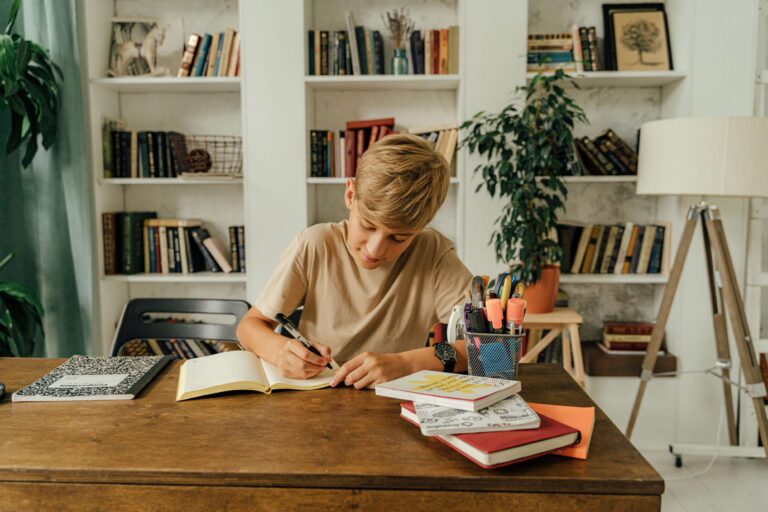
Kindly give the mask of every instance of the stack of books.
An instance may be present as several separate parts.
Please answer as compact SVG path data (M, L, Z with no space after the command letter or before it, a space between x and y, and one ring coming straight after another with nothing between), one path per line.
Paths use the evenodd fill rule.
M106 119L102 120L102 132L103 174L104 178L172 178L191 171L188 159L187 141L185 135L174 131L129 131L124 129L124 124L120 121Z
M204 271L229 273L234 270L230 257L221 243L210 235L200 219L157 219L157 212L103 212L102 217L102 226L104 253L104 267L105 275L147 273L190 273ZM239 271L244 272L245 249L244 244L237 246ZM230 240L230 246L239 242ZM238 230L235 226L236 235Z
M629 223L610 225L589 224L567 221L562 221L557 225L558 240L562 248L561 271L565 273L580 274L656 274L667 273L670 223L666 222L646 225Z
M311 76L318 75L384 75L387 71L383 37L379 30L372 30L360 25L356 25L352 13L347 12L346 17L346 30L307 30L307 74ZM458 74L458 25L445 28L428 30L415 30L411 33L406 50L406 57L409 62L409 73L433 75L442 74Z
M526 403L519 394L522 385L518 381L431 371L425 370L376 386L376 395L405 400L401 405L401 417L419 427L424 436L434 437L482 467L492 469L552 453L585 459L594 422L594 408L580 408Z
M650 322L642 322L615 321L611 322L604 322L602 341L597 345L603 352L614 355L643 355L646 351L650 342L654 324ZM662 355L667 352L662 346L659 351L658 355Z
M613 130L608 129L605 133L593 139L586 136L573 139L577 148L576 154L579 160L584 174L593 175L637 175L638 155L624 140L617 136Z
M577 71L576 63L576 59L574 55L574 41L572 33L559 33L555 34L528 34L528 40L527 63L527 71L532 72L553 71L559 69L567 72L572 71Z
M195 33L190 34L187 41L177 77L231 77L240 76L240 34L232 28L228 28L224 31L212 34L206 33L202 35Z

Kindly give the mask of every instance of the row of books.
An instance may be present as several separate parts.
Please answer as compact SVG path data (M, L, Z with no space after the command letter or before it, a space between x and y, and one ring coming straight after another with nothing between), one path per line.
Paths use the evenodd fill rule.
M523 461L550 453L586 460L594 421L594 408L582 408L544 404L528 404L519 394L521 386L519 381L428 371L422 371L376 386L377 395L401 400L401 417L419 428L424 437L434 437L482 467L491 469Z
M310 130L310 177L355 177L358 163L365 151L374 143L386 136L400 131L395 129L395 118L390 118L347 121L345 130L337 133L331 130ZM408 129L409 133L417 134L427 140L446 160L451 166L458 142L458 129L451 126L436 126L432 127Z
M120 350L120 356L146 356L171 355L178 359L191 359L235 350L239 350L236 344L232 342L213 340L181 339L143 339L141 340L132 340L123 345Z
M570 33L541 34L528 34L527 69L530 72L550 71L560 69L569 72L598 71L603 69L598 47L596 30L595 26L583 27L572 25Z
M638 166L638 155L632 148L611 129L607 129L605 133L592 139L586 136L579 138L574 138L576 149L576 154L580 162L582 171L586 174L593 175L636 175Z
M119 129L121 122L105 119L102 126L103 178L164 178L177 177L191 172L186 138L184 134L172 131L130 131Z
M190 34L187 41L178 73L178 77L234 77L240 75L240 34L232 28L228 28L224 31L212 34L206 33L202 35L195 33Z
M245 245L243 226L232 226L229 230L231 251L230 255L218 240L212 237L199 219L157 219L157 212L103 212L102 217L102 229L104 253L104 270L106 275L146 273L191 273L204 271L228 273L234 271L245 272Z
M308 30L307 35L307 75L373 75L386 73L386 61L384 53L384 42L381 33L356 24L352 12L346 12L346 30ZM409 65L409 74L458 74L458 26L452 26L447 28L427 30L414 30L411 34L405 50Z
M664 252L669 246L669 222L649 225L639 225L631 223L611 225L585 224L563 221L558 224L558 239L563 251L560 270L564 273L583 274L658 274L665 270L666 260Z

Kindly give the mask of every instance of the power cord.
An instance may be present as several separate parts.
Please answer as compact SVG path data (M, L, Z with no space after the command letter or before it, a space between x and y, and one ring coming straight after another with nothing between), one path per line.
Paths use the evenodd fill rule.
M715 450L707 466L701 471L687 476L681 477L666 478L665 481L681 481L696 478L703 475L709 471L718 457L721 444L721 436L725 409L725 405L721 405L717 428Z

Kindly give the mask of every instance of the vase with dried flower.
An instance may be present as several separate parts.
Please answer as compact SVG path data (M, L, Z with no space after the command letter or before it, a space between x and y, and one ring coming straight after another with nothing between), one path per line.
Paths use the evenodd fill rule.
M414 24L406 8L400 8L392 11L388 11L381 17L385 27L389 32L389 36L393 47L393 56L391 62L392 75L408 75L408 63L406 55L406 45L414 28Z

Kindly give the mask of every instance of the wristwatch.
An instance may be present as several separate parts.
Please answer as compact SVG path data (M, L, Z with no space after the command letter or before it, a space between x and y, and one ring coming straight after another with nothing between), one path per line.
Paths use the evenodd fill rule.
M448 372L453 372L456 362L456 351L452 344L442 342L434 345L435 356L443 363L443 371Z

